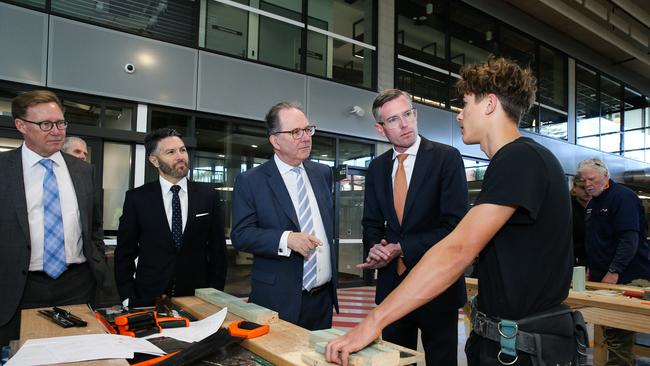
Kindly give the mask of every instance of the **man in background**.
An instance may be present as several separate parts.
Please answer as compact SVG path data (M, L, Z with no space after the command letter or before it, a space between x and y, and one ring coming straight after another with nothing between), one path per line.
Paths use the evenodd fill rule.
M70 136L65 138L63 146L62 151L66 153L76 157L86 162L88 158L88 150L86 142L82 139L74 136Z
M187 178L189 167L189 156L180 133L173 129L163 128L149 133L145 138L145 149L150 163L158 170L159 179L127 191L118 229L117 244L115 252L115 278L121 300L130 307L154 305L156 299L162 295L175 296L192 296L196 288L212 287L220 290L224 290L227 267L223 211L218 191L204 183L191 182Z
M63 108L57 96L49 91L37 90L20 94L12 100L12 115L16 128L24 138L22 146L14 150L0 153L0 169L6 173L0 176L0 208L0 230L4 235L0 251L0 292L2 296L0 303L0 345L6 345L11 339L18 339L21 309L93 303L96 288L106 292L111 286L106 274L108 270L105 260L101 211L96 206L92 166L80 160L60 152L65 138L68 122L64 119Z
M237 178L233 194L233 217L232 242L236 249L254 254L250 301L278 312L280 318L310 330L330 328L332 323L332 307L338 308L336 297L337 279L337 248L334 241L332 188L333 180L331 168L309 160L315 126L310 124L301 106L294 102L281 102L271 108L266 117L267 135L275 153L272 159L259 166L240 174Z
M394 148L374 159L369 165L366 177L363 223L363 241L370 247L366 262L356 267L367 269L379 269L376 292L376 303L383 301L402 281L428 250L452 231L465 214L468 206L467 186L462 158L458 150L452 147L431 141L418 134L417 112L408 93L395 89L388 89L379 94L373 104L373 114L376 121L374 128L392 144ZM417 349L418 330L421 331L427 365L457 365L458 327L458 309L466 303L466 291L462 275L454 284L436 299L426 304L385 328L382 333L383 339L411 349Z
M636 280L650 280L650 270L649 247L647 241L647 223L642 203L635 192L611 179L606 164L598 159L588 159L579 163L578 172L584 179L586 192L592 196L586 208L585 219L586 228L585 235L586 252L589 266L589 280L599 282L614 284L629 284ZM635 332L604 326L604 334L608 349L608 360L606 365L634 365L635 361L633 351Z

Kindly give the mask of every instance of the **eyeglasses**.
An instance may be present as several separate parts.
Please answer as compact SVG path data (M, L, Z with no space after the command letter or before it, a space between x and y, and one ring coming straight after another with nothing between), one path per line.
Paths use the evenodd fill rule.
M52 122L53 121L48 121L36 122L32 121L22 118L17 118L19 119L25 122L26 122L38 125L41 130L45 132L51 131L55 124L58 130L63 130L67 128L68 124L69 123L65 120L61 120Z
M378 121L378 123L386 126L387 127L392 127L397 126L400 121L403 120L409 122L415 118L416 114L416 108L412 108L400 114L394 115L388 118L384 121Z
M290 133L292 137L292 138L297 140L302 138L305 132L310 136L314 135L316 130L316 126L312 125L310 125L306 127L301 129L302 128L297 128L287 131L279 131L272 133L275 134L286 133Z

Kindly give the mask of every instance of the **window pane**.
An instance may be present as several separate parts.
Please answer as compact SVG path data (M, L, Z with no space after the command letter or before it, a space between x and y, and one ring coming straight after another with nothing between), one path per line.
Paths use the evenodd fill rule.
M112 106L108 105L105 109L105 115L103 125L103 127L108 128L122 130L133 130L133 108L129 107L116 106Z
M507 27L501 25L500 30L499 54L507 58L515 61L524 67L529 67L534 70L536 65L535 60L535 42L522 34Z
M248 12L243 10L220 3L216 1L207 1L206 13L205 48L241 57L247 57L248 33ZM236 1L245 5L248 5L248 1Z
M624 154L625 157L638 160L641 161L645 161L645 150L637 150L633 151L626 151Z
M600 150L607 152L616 153L620 153L620 133L613 133L601 135Z
M103 169L104 172L102 185L103 189L103 214L104 230L117 230L119 222L119 217L121 216L125 193L129 189L131 166L131 145L127 144L112 143L104 142Z
M65 117L71 124L75 124L91 126L99 126L101 111L101 105L98 103L94 103L71 99L63 98L61 101L65 109Z
M257 166L271 158L273 154L272 148L268 141L265 128L261 125L257 126L196 117L196 130L197 146L191 165L192 179L211 184L219 191L224 205L226 235L230 237L232 201L232 191L236 177L242 172Z
M540 107L540 127L539 132L540 134L560 139L567 140L567 114L559 112L542 107Z
M446 48L445 31L447 26L446 13L446 4L443 2L433 2L419 0L401 1L395 3L398 8L398 20L397 47L399 54L436 66L445 68L447 66L446 61Z
M600 132L605 133L619 131L621 130L621 94L622 90L620 84L601 76L600 111L601 116L600 123Z
M300 70L300 53L302 29L294 25L263 16L259 16L259 33L258 60L275 65L294 70ZM262 10L269 11L290 19L300 18L300 13L292 10L283 8L264 2L262 2L260 7ZM327 56L320 55L323 59ZM308 59L309 57L309 47L308 49Z
M194 45L194 36L196 32L194 14L198 2L189 0L169 1L162 0L152 1L115 0L107 1L68 0L51 0L52 12L82 20L117 28L146 37L161 39L176 43L187 45Z
M645 99L642 95L628 88L624 88L624 94L624 129L627 130L644 127L648 127L644 123L643 113L646 106Z
M440 108L444 108L447 106L448 92L449 89L448 84L449 76L402 60L397 60L397 67L396 71L397 87L410 93L413 97L415 101L421 103Z
M172 128L178 131L183 135L187 135L187 127L190 116L183 114L178 114L169 112L159 111L153 110L151 113L150 130L151 131L162 128Z
M334 138L315 135L312 139L312 148L310 158L310 160L324 164L334 168L335 165L335 156L336 152L335 145L336 141Z
M357 167L367 167L374 156L373 155L373 144L345 140L341 139L339 142L339 164Z
M591 136L589 137L577 138L577 144L595 149L599 149L600 147L600 140L598 136Z
M13 2L18 4L23 5L29 6L41 9L45 9L46 4L46 0L13 0Z
M635 130L633 131L628 131L624 133L624 150L628 150L641 149L645 148L645 136L648 130ZM627 156L627 152L625 155Z
M450 5L450 18L449 31L451 35L451 48L450 61L459 66L481 62L485 61L490 53L496 53L496 22L486 15L466 5L455 2Z
M576 68L576 107L577 123L576 132L578 144L586 146L598 148L598 141L594 143L593 139L581 139L580 137L596 135L600 133L599 119L600 115L597 92L598 88L598 75L592 71L577 65Z
M559 109L563 111L567 111L567 67L567 57L555 51L540 45L539 79L538 77L539 102L548 106Z

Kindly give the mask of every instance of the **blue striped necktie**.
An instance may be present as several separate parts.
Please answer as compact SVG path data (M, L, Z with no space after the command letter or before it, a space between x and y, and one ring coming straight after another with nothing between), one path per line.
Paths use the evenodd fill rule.
M316 235L314 227L313 219L305 183L301 173L301 167L296 167L291 170L296 174L296 182L298 194L298 211L297 209L301 231L314 236ZM307 257L304 258L303 267L303 288L308 291L312 289L315 285L317 280L317 261L316 250L312 250Z
M67 268L66 264L63 223L57 181L53 169L53 161L50 159L42 159L39 163L45 168L45 172L43 180L43 193L42 202L43 206L44 238L43 271L49 275L52 279L57 279Z

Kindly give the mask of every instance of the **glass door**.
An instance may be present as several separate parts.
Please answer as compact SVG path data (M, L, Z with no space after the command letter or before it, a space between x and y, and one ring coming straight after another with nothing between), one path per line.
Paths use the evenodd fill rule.
M339 261L338 265L339 273L339 287L348 287L365 285L363 270L356 268L356 265L363 262L365 258L362 237L362 226L361 222L363 214L363 207L365 188L365 170L349 168L339 167L337 188L339 219L338 231L339 235Z

